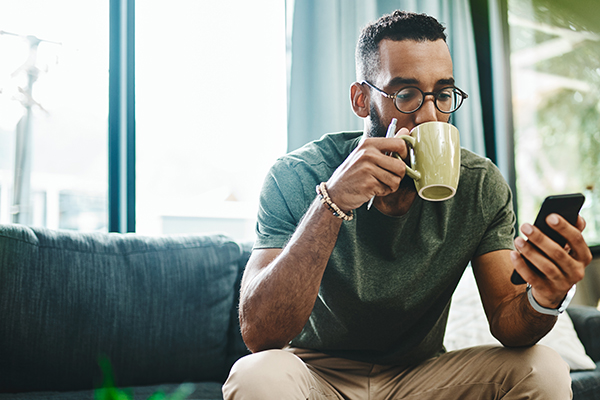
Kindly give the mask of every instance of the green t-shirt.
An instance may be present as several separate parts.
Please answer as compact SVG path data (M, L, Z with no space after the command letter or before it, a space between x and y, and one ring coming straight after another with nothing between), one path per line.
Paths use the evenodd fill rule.
M312 349L338 357L380 364L413 365L443 352L443 339L451 296L471 258L496 250L513 248L515 216L513 212L510 188L494 164L488 160L462 148L461 153L461 174L456 196L444 202L428 202L417 196L408 213L399 217L385 216L374 207L367 211L365 203L355 211L355 218L342 224L336 244L324 273L318 297L309 320L299 335L290 342L293 346ZM268 174L261 193L255 248L282 248L289 240L300 220L316 197L315 185L327 180L358 144L363 132L327 134L321 140L313 142L279 159Z

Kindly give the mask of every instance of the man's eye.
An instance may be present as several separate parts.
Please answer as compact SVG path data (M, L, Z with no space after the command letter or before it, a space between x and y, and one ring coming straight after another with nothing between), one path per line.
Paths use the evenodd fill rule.
M451 101L453 97L453 90L449 89L447 90L443 90L438 93L437 96L438 101Z
M403 89L397 93L397 100L403 102L410 101L418 97L419 93L417 90L411 89Z

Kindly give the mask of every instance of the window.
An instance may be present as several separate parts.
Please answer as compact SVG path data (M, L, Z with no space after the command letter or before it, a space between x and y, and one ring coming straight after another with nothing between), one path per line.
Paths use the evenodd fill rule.
M136 75L136 231L145 234L221 231L239 240L253 239L259 191L269 167L286 149L287 112L286 77L285 1L273 0L214 2L191 0L176 0L168 4L140 1L135 3ZM0 16L0 160L0 221L78 230L107 230L108 194L109 1L82 2L78 0L22 0L3 4Z
M165 9L164 3L137 1L136 9L136 231L144 234L225 231L235 239L253 240L259 192L269 167L286 149L286 76L285 3L279 0L211 2L192 0L175 0Z
M511 53L513 105L515 129L515 156L519 221L533 221L542 201L547 195L582 191L587 197L582 212L588 224L583 234L590 246L600 245L600 22L588 12L596 6L595 2L577 2L530 0L508 0Z
M29 225L85 230L107 230L107 164L108 66L108 1L83 2L76 0L21 0L12 2L3 2L0 17L0 142L0 223L16 222Z

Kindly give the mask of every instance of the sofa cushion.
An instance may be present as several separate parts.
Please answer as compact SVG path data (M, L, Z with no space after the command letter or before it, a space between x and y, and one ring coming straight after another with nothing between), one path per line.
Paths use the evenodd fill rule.
M600 360L600 311L595 308L590 306L572 305L567 309L572 319L574 324L577 328L578 335L585 347L586 351L594 361L599 362Z
M149 237L132 234L83 233L32 228L16 225L0 225L0 361L0 391L56 390L77 390L93 388L100 382L99 355L105 355L112 362L117 386L136 386L172 382L222 380L227 374L227 341L234 298L234 287L238 274L239 245L224 236L180 235Z
M577 371L571 372L573 394L574 392L573 400L600 400L600 362L596 362L597 370L587 371Z

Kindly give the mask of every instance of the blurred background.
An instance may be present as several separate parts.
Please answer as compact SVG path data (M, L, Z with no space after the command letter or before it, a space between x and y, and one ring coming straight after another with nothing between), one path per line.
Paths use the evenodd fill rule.
M533 221L543 199L552 193L583 192L587 199L582 212L588 224L584 235L596 254L600 241L600 6L594 0L427 0L423 1L317 0L175 0L167 3L150 0L0 0L0 222L89 231L132 231L149 234L223 231L238 240L253 240L259 190L270 165L282 154L331 131L362 129L362 123L350 110L349 87L354 79L354 47L362 25L398 8L433 14L447 27L458 86L470 94L468 102L453 118L461 133L462 145L495 161L513 188L519 222Z
M286 56L285 7L283 2L270 0L222 2L176 0L165 9L165 2L141 1L135 4L135 197L136 231L149 234L228 229L228 233L238 238L252 238L259 190L269 167L286 149ZM108 231L109 227L109 93L110 1L34 0L0 1L0 221L64 229Z

